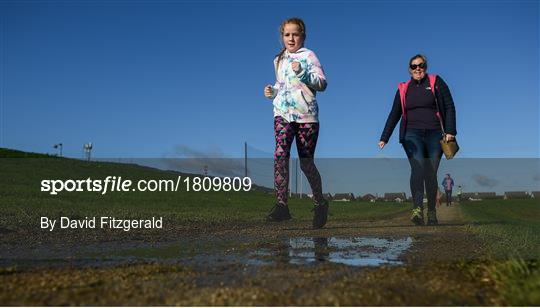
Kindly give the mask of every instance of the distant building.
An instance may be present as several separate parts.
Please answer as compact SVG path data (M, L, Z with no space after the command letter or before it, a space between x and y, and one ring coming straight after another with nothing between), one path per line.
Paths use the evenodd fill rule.
M377 197L372 194L365 194L361 199L361 200L371 202L373 202L377 200Z
M476 197L483 200L490 199L499 199L503 197L501 196L497 196L495 192L478 192L476 195Z
M333 200L333 196L329 193L325 193L324 195L323 193L324 198L329 201L332 200Z
M384 199L385 201L402 202L406 200L406 194L403 192L399 193L385 193L384 195Z
M476 195L477 194L472 192L468 192L466 193L462 193L461 198L462 200L469 201L469 200L477 198Z
M504 199L526 199L530 198L529 194L527 192L523 191L508 191L510 192L505 192L504 197Z
M337 193L339 194L335 194L333 198L333 201L355 201L355 198L353 193Z

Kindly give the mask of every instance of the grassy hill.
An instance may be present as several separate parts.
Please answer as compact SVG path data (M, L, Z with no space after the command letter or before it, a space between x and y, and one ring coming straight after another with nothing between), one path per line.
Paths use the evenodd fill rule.
M255 187L250 191L231 192L217 191L203 192L185 191L185 185L181 184L179 191L157 192L130 191L126 192L108 192L103 195L98 192L60 192L56 195L41 191L41 180L84 180L88 178L103 180L108 176L120 177L124 180L132 180L134 184L139 180L176 180L178 176L192 178L197 175L155 169L138 165L107 162L87 161L5 149L0 149L0 185L2 189L0 193L0 227L11 229L18 229L37 224L40 216L71 216L75 217L96 216L113 216L133 219L160 216L180 224L184 222L207 224L247 224L262 223L264 217L275 202L274 196L264 189ZM377 204L354 202L345 206L338 203L332 204L331 215L336 219L352 220L363 219L383 215L390 215L406 210L406 206L391 203ZM309 221L313 215L310 211L313 205L310 199L290 199L291 212L296 219Z

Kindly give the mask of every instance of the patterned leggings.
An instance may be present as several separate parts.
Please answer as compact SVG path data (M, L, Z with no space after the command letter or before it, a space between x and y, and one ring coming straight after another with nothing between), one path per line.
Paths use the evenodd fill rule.
M321 177L314 163L314 156L319 130L319 123L290 123L278 116L274 118L274 128L276 143L276 147L274 155L274 180L276 197L279 204L286 206L288 201L287 194L289 186L289 165L290 151L293 139L296 137L296 144L300 161L301 170L303 171L307 178L314 196L314 200L318 203L323 200Z

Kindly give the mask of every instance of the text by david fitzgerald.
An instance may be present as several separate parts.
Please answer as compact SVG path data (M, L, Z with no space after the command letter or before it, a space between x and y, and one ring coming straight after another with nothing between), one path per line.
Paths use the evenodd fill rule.
M72 219L68 217L60 217L60 219L51 219L47 217L41 217L41 229L46 229L52 232L57 226L61 229L97 229L95 228L121 229L125 231L129 231L132 229L162 229L163 223L163 217L153 217L150 219L119 219L112 217L94 217L82 219Z

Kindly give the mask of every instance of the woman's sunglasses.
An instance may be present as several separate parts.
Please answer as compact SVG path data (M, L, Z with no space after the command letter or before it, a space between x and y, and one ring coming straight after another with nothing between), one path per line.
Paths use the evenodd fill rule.
M426 64L425 63L421 63L419 64L410 64L410 66L411 70L415 70L418 67L422 69L425 69L426 68Z

